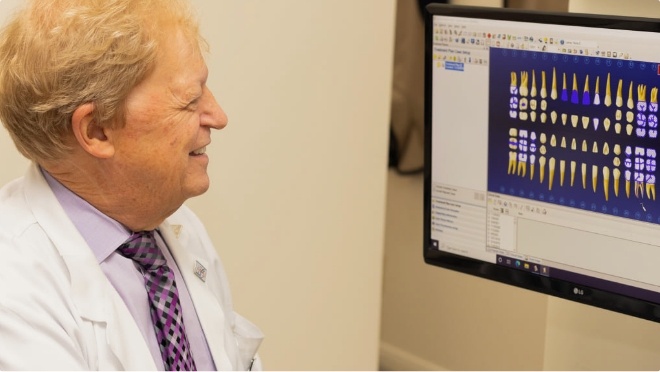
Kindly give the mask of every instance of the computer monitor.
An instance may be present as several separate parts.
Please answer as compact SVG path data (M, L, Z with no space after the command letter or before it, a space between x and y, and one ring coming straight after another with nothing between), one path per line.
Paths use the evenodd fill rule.
M654 321L660 321L660 196L657 160L659 153L660 24L658 20L597 15L548 13L496 8L479 8L434 4L427 7L425 59L425 138L424 257L426 263Z

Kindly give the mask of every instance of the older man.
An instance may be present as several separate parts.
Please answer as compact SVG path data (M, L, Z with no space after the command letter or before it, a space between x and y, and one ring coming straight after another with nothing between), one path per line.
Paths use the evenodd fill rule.
M255 326L233 312L225 274L210 239L198 219L183 204L188 198L202 194L209 188L207 147L211 141L211 130L225 127L228 120L206 84L208 72L202 55L204 44L187 3L175 0L34 0L11 20L0 35L0 118L20 152L34 163L25 176L0 189L0 369L163 369L172 370L249 369L253 364L262 335Z

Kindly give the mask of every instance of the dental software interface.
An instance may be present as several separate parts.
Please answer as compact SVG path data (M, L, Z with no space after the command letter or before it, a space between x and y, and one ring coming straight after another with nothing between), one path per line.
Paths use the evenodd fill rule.
M431 237L439 250L550 276L554 271L577 273L658 291L660 283L656 268L660 258L660 203L656 196L656 161L658 145L658 89L660 85L660 38L654 33L561 26L441 16L434 16L432 62L432 208Z

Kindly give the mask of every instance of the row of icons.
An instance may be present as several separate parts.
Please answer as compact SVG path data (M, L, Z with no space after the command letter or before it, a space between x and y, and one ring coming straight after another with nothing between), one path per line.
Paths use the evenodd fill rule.
M487 60L484 58L474 58L470 56L434 53L432 58L437 61L444 61L464 63L470 64L481 65L487 65ZM441 63L436 67L443 67Z
M437 42L453 43L458 44L480 46L490 46L526 50L548 51L545 45L557 45L558 47L554 49L558 52L575 55L593 56L607 58L618 58L626 60L630 59L630 54L626 52L607 50L591 49L587 48L571 47L574 42L568 42L563 39L548 37L542 37L524 36L508 34L493 34L485 32L469 32L461 30L440 29L436 28L434 39ZM438 36L440 35L450 35L448 36Z
M451 28L451 26L441 24L436 26L434 29L434 34L439 35L446 35L468 37L478 37L486 39L517 41L532 42L554 45L562 45L571 44L572 42L561 38L547 37L539 37L502 33L496 33L473 31L468 31L464 29L459 29Z
M499 207L503 213L508 213L509 209L513 209L513 210L530 212L545 215L547 214L547 209L540 207L532 206L528 204L508 201L504 201L500 199L496 198L489 198L489 204Z
M550 268L546 266L522 260L499 255L498 254L496 258L498 264L526 271L544 276L550 276Z

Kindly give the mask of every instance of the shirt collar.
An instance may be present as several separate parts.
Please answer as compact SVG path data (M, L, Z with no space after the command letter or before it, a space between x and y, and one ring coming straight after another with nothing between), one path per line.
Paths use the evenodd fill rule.
M106 259L123 243L130 237L131 232L119 222L105 215L93 206L63 185L46 171L40 167L45 179L67 215L91 249L97 259L98 264L102 262Z

